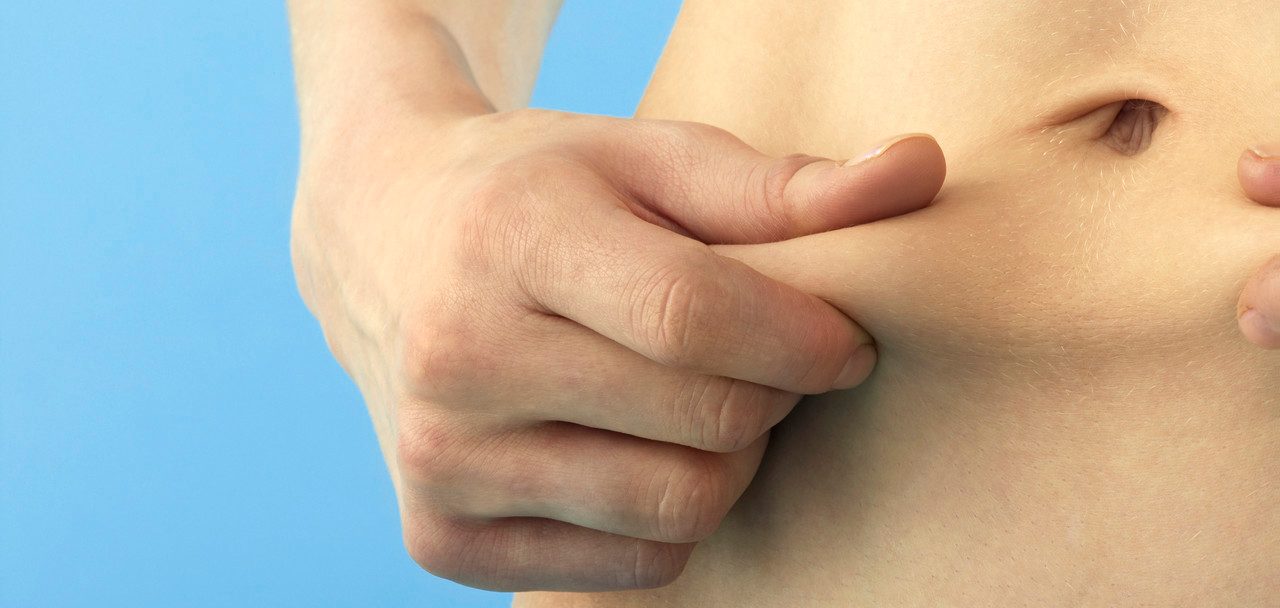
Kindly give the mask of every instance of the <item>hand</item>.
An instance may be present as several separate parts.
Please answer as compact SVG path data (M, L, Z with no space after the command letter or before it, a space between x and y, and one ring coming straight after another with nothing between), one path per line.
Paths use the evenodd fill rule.
M857 385L875 362L870 336L824 301L768 279L743 263L716 255L705 243L763 242L868 222L924 207L940 189L945 171L941 150L929 137L910 137L853 166L808 156L768 158L721 129L690 123L630 120L518 109L430 127L419 117L382 116L378 123L306 140L291 243L300 291L323 328L329 347L363 392L397 491L406 547L426 570L468 585L497 590L605 590L662 586L678 577L696 542L710 535L753 477L772 426L788 414L801 395Z
M1240 328L1247 339L1265 348L1280 348L1280 254L1265 263L1246 286L1238 303L1238 317ZM1246 151L1239 160L1238 171L1242 187L1247 195L1257 202L1267 206L1280 207L1280 142ZM1280 237L1276 243L1280 247Z

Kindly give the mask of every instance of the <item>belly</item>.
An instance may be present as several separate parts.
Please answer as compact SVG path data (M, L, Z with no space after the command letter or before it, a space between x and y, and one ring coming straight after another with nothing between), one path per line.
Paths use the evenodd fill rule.
M741 257L841 306L876 338L881 356L876 373L860 389L809 399L775 430L759 476L715 536L701 544L682 579L662 590L560 599L556 605L699 605L710 598L727 605L1280 605L1280 354L1254 350L1235 336L1234 303L1245 278L1280 246L1280 217L1242 198L1235 176L1235 159L1252 141L1280 138L1280 8L1266 2L1239 2L1228 10L1207 2L817 2L804 5L754 0L727 11L719 3L687 2L637 116L710 122L775 155L802 152L846 159L895 133L921 131L935 135L948 157L948 180L934 206L912 215L746 251ZM1129 99L1155 102L1167 110L1139 150L1116 145L1113 108Z
M637 116L702 121L726 128L762 150L780 155L797 151L845 159L896 133L922 131L936 136L948 158L948 181L933 209L903 225L913 250L902 252L883 273L867 277L912 298L910 328L862 302L860 317L880 339L917 334L955 338L967 348L1024 349L1051 342L1093 353L1098 344L1122 339L1159 347L1204 329L1204 311L1234 303L1232 293L1277 243L1275 213L1243 200L1234 172L1238 152L1263 137L1280 138L1280 9L1267 2L1241 2L1227 10L1209 2L887 2L809 2L801 12L789 3L753 0L726 11L716 2L687 3ZM1127 99L1149 100L1169 109L1141 152L1118 153L1101 129L1110 116L1106 109ZM965 319L969 334L957 333L955 319ZM1232 317L1208 331L1231 330Z

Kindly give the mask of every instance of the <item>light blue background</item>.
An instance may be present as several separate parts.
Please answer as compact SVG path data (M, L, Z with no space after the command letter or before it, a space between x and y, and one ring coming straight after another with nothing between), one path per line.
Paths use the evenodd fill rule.
M62 2L0 1L0 605L16 606L507 606L510 595L470 590L424 573L406 555L401 545L394 498L359 394L327 352L318 328L295 293L286 243L298 141L283 2L269 0ZM628 116L634 108L678 8L678 1L568 0L553 36L534 105Z

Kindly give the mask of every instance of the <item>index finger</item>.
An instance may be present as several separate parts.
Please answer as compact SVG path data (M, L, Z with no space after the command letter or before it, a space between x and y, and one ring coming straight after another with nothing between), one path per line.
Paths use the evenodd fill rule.
M702 373L734 378L798 393L819 393L860 384L875 363L870 336L829 303L767 277L743 263L717 255L708 246L637 218L620 202L616 205L591 205L577 216L547 223L564 229L535 238L533 266L537 279L525 286L531 297L548 312L571 319L659 363Z

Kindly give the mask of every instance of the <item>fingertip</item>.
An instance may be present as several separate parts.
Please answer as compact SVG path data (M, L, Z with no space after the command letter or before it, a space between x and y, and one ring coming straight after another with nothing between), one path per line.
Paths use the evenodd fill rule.
M1263 348L1272 349L1280 348L1280 325L1273 324L1256 309L1247 309L1244 314L1239 317L1238 324L1240 330L1247 340Z
M825 176L828 181L809 204L815 223L825 230L854 226L909 213L927 207L941 190L946 174L945 157L937 141L928 134L913 134L900 136L880 145L869 152L836 168Z
M870 375L874 368L877 360L877 356L874 346L870 344L861 344L856 348L833 385L833 389L850 389L862 384Z
M897 148L905 142L932 142L933 147L940 149L935 139L927 133L907 133L892 137L878 144L870 150L845 162L842 166L848 168L868 164L875 159L882 157L890 150Z
M861 164L857 167L869 169L878 168L882 171L908 176L921 182L920 191L928 194L930 200L941 188L945 179L946 167L945 156L937 140L928 134L917 133L902 137L882 153L878 159Z
M1253 147L1243 152L1238 162L1238 175L1242 188L1247 196L1254 201L1267 206L1280 207L1280 144L1266 144Z
M809 362L808 373L797 380L792 390L801 394L821 394L832 390L852 388L862 383L870 374L875 365L876 355L873 338L853 320L840 310L828 304L829 311L822 311L819 316L813 316L805 329L806 338L798 341L795 356Z
M1237 305L1239 329L1248 340L1265 348L1280 348L1280 254L1269 259L1247 283Z

